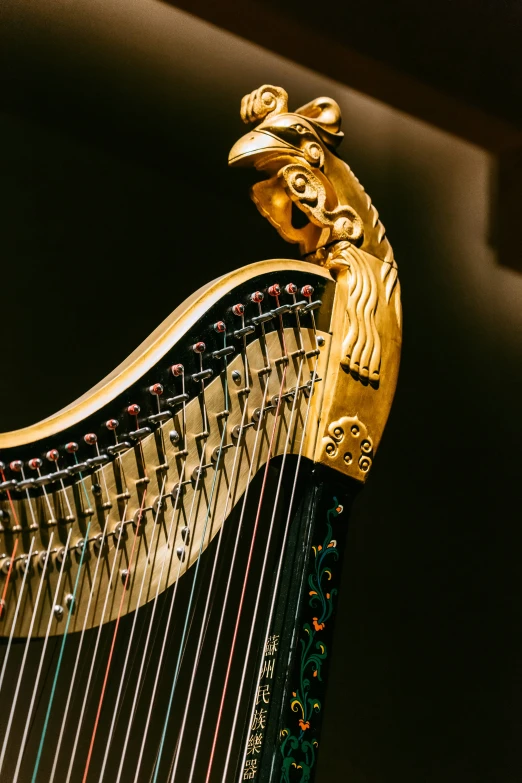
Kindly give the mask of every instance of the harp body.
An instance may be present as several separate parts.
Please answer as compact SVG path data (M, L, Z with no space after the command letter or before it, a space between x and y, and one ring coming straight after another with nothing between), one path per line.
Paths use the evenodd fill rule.
M284 91L265 86L243 100L242 115L262 128L241 140L231 152L231 162L251 160L269 176L252 194L260 210L289 241L299 242L306 261L274 260L251 264L209 284L184 303L114 372L76 402L35 426L0 435L1 633L3 637L0 689L4 699L0 777L7 780L120 780L124 775L138 781L311 781L314 774L338 574L349 505L370 470L394 395L400 351L400 304L395 262L374 208L345 164L348 201L331 148L340 134L334 104L323 99L288 115ZM303 214L305 225L295 229L295 208ZM282 123L283 137L277 139L274 122ZM300 150L290 132L306 142Z

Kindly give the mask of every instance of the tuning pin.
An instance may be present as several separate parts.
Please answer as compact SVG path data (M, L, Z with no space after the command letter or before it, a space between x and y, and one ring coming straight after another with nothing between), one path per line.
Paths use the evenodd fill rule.
M268 289L268 293L270 296L277 297L280 295L281 291L279 284L273 284L275 285L271 285Z
M171 370L172 374L176 377L178 377L183 374L184 368L182 364L174 364L171 368Z
M97 435L94 433L89 433L84 436L84 441L89 445L95 445L97 442Z
M240 303L236 304L232 307L232 312L237 316L241 316L245 313L245 308L243 304Z
M162 395L164 390L162 385L158 383L157 383L155 384L154 384L149 387L149 391L152 395L156 396L160 396Z
M314 292L314 287L310 285L306 285L301 288L301 293L304 297L309 298L311 298Z
M42 465L42 460L39 458L33 458L28 461L28 466L33 470L38 470Z
M59 458L59 453L57 449L50 449L46 454L46 459L51 462L57 462Z
M119 424L118 420L114 419L110 419L106 421L105 425L108 430L116 430Z
M206 346L204 342L198 341L200 342L198 342L192 346L194 352L200 354L204 352L206 348Z
M225 322L221 321L219 321L214 324L214 330L219 333L224 333L226 330L226 326Z
M14 472L21 472L23 467L23 462L20 460L15 460L10 463L10 469Z
M137 416L140 412L140 406L136 404L132 404L127 407L127 411L130 415L135 416Z
M78 451L79 447L78 443L74 442L68 442L65 447L66 451L69 453L74 453Z
M255 291L251 296L251 300L255 303L260 303L264 300L264 296L263 292L259 291Z
M292 295L296 294L298 289L297 287L294 283L290 283L285 286L285 290L287 294Z

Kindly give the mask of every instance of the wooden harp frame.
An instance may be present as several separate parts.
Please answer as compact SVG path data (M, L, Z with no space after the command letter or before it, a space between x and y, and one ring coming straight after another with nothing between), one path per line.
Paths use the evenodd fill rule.
M186 573L195 581L203 553L220 545L225 521L247 493L252 478L276 460L297 460L286 522L272 575L266 575L270 610L259 623L263 630L246 649L253 662L243 673L251 681L240 692L245 711L232 724L238 738L213 780L252 780L288 783L312 781L315 771L322 704L340 562L349 506L373 464L396 388L401 342L401 311L397 267L376 210L352 171L334 153L341 139L339 106L323 97L291 113L283 89L266 84L243 99L241 114L253 127L230 151L230 165L253 165L266 176L251 192L257 207L285 239L299 245L303 261L273 260L254 263L208 284L186 301L120 366L77 401L38 424L0 436L1 627L7 660L14 640L62 638L118 623L122 616L135 614L165 590L175 590ZM32 777L36 778L54 694L53 690ZM104 690L82 778L87 781ZM178 757L176 753L166 780L175 781ZM154 563L172 562L167 570L150 565L154 541ZM213 760L218 736L219 720L209 752ZM296 498L298 471L307 479ZM93 578L99 594L112 600L93 600ZM159 748L164 746L170 703ZM0 751L0 770L4 762L7 739ZM13 776L18 781L21 754ZM97 569L104 558L113 565Z

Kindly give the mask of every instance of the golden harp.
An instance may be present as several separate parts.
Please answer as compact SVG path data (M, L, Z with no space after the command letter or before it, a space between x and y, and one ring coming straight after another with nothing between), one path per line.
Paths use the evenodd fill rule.
M351 501L368 475L388 416L397 380L401 338L401 305L396 263L377 212L350 168L334 154L342 138L339 106L322 97L290 113L284 90L266 84L242 100L241 115L252 128L230 151L230 165L253 166L266 176L251 191L258 209L287 241L299 244L302 261L272 260L253 263L207 285L176 310L122 365L77 401L36 425L0 435L1 698L0 779L8 781L144 781L226 783L245 780L288 783L314 780L341 555Z

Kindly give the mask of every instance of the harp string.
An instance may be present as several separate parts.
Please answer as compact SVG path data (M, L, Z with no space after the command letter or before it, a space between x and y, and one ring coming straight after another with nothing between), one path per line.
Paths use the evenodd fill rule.
M152 711L154 705L162 667L163 660L167 644L173 611L175 605L182 564L182 560L180 558L171 598L168 615L161 648L156 667L156 673L149 701L149 705L145 727L140 748L140 752L136 767L135 778L136 782L138 779L138 775L140 770L148 732L150 725ZM184 476L185 468L184 463L182 471L180 484L178 488L176 499L176 509L178 504L181 488L181 482Z
M168 776L175 775L190 705L195 678L200 658L204 636L203 632L209 619L208 612L221 543L224 524L228 510L243 434L247 409L247 403L245 400L238 438L238 444L235 454L219 535L218 545L215 553L211 580L208 590L208 596L203 616L202 627L196 653L196 662L192 669L191 679L187 696L183 718ZM206 710L221 634L236 555L240 537L252 471L255 460L266 404L269 380L267 375L265 383L260 415L255 437L252 455L250 462L242 508L242 512L236 532L233 554L228 566L228 576L216 641L213 647L213 654L200 721L196 744L193 754L193 766L196 758L200 739L201 730ZM246 338L243 338L243 353L245 368L246 383L250 391L249 371L246 344ZM270 366L269 354L264 325L262 325L263 347L265 366ZM258 303L259 314L262 314L262 306Z
M175 692L178 680L182 657L187 637L189 614L191 610L194 598L195 588L197 583L202 554L206 536L218 473L218 467L221 459L227 430L224 424L214 473L209 496L199 551L196 562L191 588L177 660L166 712L153 781L156 782L164 746L165 738ZM225 409L228 409L228 385L227 362L225 357L224 389L225 397ZM202 460L205 454L205 449L203 446L196 484L201 476ZM195 502L197 489L196 485L192 501L191 512ZM204 406L205 420L208 428L208 422L205 403ZM226 347L226 332L224 338L224 347Z
M207 529L210 522L212 520L212 524L215 524L215 520L211 514L212 505L214 501L216 482L217 481L217 469L214 474L205 518L203 534L198 554L190 599L185 618L185 622L178 655L171 695L167 715L163 726L163 736L159 747L155 766L153 770L153 780L156 781L159 773L160 763L164 748L165 736L170 715L174 694L177 685L181 668L181 660L187 645L187 639L190 628L187 633L188 624L199 569L200 568L200 560L207 535ZM108 756L114 737L115 728L121 711L120 705L123 690L124 678L129 665L131 646L135 646L135 636L136 615L140 607L140 599L144 588L147 572L150 571L150 565L153 559L152 555L153 543L156 534L158 539L161 534L158 535L156 533L158 517L161 509L161 502L165 491L165 479L164 477L159 498L158 509L154 519L154 528L153 527L152 540L150 544L150 549L142 575L137 606L135 613L125 661L122 671L117 698L113 710L112 720L105 747L105 753L100 774L100 782L105 773ZM192 665L191 684L189 689L189 696L186 703L185 711L183 717L182 729L178 739L178 743L168 776L172 783L175 781L187 715L192 705L191 703L192 687L201 656L201 651L204 643L208 622L207 622L209 615L213 611L210 604L212 598L212 588L214 586L215 575L220 553L221 539L224 525L220 526L210 584L203 613L203 621L199 632L197 651ZM141 665L135 686L130 717L127 722L127 728L116 783L119 783L123 771L129 741L133 723L142 690L140 687L145 664L148 665L145 653L146 653L152 636L152 629L156 612L156 603L161 585L164 566L168 562L170 534L175 525L175 512L176 512L176 504L175 506L167 539L167 550L162 565L150 620ZM141 524L147 490L144 489L138 522L136 528L133 545L130 553L129 567L116 622L116 626L109 655L96 717L90 743L89 750L82 780L86 782L92 757L95 741L111 665L118 629L121 618L123 603L131 570L131 566L135 558L136 540L140 523ZM76 657L74 672L70 684L67 703L61 726L60 734L55 754L49 783L53 783L59 759L62 742L63 741L66 719L72 697L74 683L79 665L83 636L86 626L92 599L96 587L97 572L104 546L104 540L107 532L108 514L106 520L101 538L103 540L99 549L93 581L83 623L82 634ZM266 463L255 523L253 537L249 559L248 558L247 573L245 575L239 613L244 610L243 600L249 575L249 571L256 529L257 529L265 492L267 473L276 439L277 426L281 427L280 408L284 398L282 396L287 373L287 363L282 368L281 384L275 412L274 425L270 438L267 463ZM61 641L61 646L31 781L35 783L44 747L47 730L51 714L72 613L72 607L67 619L66 627ZM293 427L295 427L294 419L296 409L300 383L302 378L304 359L301 359L298 370L295 395L293 396L292 406L287 433L283 461L277 488L275 505L271 521L270 532L274 523L275 515L279 500L282 477ZM43 660L50 635L50 624L48 627L34 691L27 720L24 737L18 758L17 766L13 783L16 783L20 774L20 766L23 759L23 753L25 752L25 745L27 740L28 724L34 711L34 704L42 671ZM234 463L232 467L231 479L227 488L227 498L225 503L225 511L223 515L225 518L231 498L234 477L237 462L240 461L240 450L247 409L247 405L244 405L239 432L239 442L234 454ZM90 519L81 551L81 555L73 591L72 606L76 599L76 595L80 580L80 574L86 569L83 568L91 522ZM241 684L240 696L244 686L246 668L253 638L253 629L258 611L259 595L256 602L256 609L254 610L254 616ZM256 432L256 443L266 416L265 410L268 390L268 377L264 390L261 413ZM201 497L201 488L198 493L198 485L200 481L202 464L205 456L205 449L202 448L197 478L191 507L191 518L197 493ZM121 527L115 552L109 581L109 589L112 583L118 552L121 542L123 523ZM222 699L220 714L228 682L231 662L234 655L234 648L236 644L237 625L232 644L231 655ZM7 747L15 704L11 711L12 713L8 727L7 735L4 735L4 748L0 756L0 771L4 760L5 748ZM237 710L234 717L234 727L231 735L229 750L225 767L225 776L228 768L234 733L239 713ZM243 523L243 517L245 513L246 496L254 462L254 454L252 456L242 511L240 525ZM38 605L40 590L43 583L44 573L41 578L38 592L37 602L33 611L31 630L26 643L28 648L35 620L34 616ZM217 461L219 463L222 455L226 430L224 426L219 447ZM68 545L70 541L71 531L70 530L65 549L66 555L61 564L59 583L63 577L64 563L67 558ZM77 733L67 779L69 782L79 734ZM307 413L304 421L301 448L298 463L302 452L302 445L310 408L310 399L308 403ZM228 385L227 385L226 358L225 358L225 408L228 408ZM280 319L281 338L284 345L284 353L287 358L287 349L281 316ZM70 504L62 481L61 492L58 490L58 495L63 493L67 507L68 506L70 512ZM49 495L46 493L44 488L45 499L52 517L51 504ZM81 719L78 726L78 732L81 731L81 725L84 717L85 701L82 709ZM267 560L264 561L260 584L263 582ZM204 420L207 422L207 409L204 404L202 409ZM192 781L196 754L193 761L189 780ZM87 498L86 488L81 474L78 476L81 479L83 490ZM215 742L217 741L217 735L219 731L219 719L217 724L213 752L215 748ZM185 475L185 462L182 467L181 483ZM56 604L56 593L51 611L51 618L53 616L54 605ZM296 312L302 348L302 335L299 327L299 318ZM93 656L93 664L98 648L99 636L96 644L95 655ZM12 630L17 620L18 612L14 616ZM89 678L89 683L84 695L88 695L91 679ZM22 583L22 594L27 574L24 574L24 581ZM203 724L204 711L201 717L200 730ZM125 504L123 519L125 520L127 504ZM31 513L33 515L31 501L28 496ZM199 747L200 732L199 733L196 747ZM314 368L314 377L312 381L312 389L315 380L315 368ZM176 497L176 503L179 501L179 489ZM103 471L103 480L106 486L106 478ZM186 432L185 416L184 416L184 432ZM48 568L48 559L46 559L45 567ZM206 710L207 699L205 700L204 710ZM106 605L104 605L103 615L105 615ZM244 358L247 367L246 351ZM183 404L183 413L185 414L185 404ZM16 698L18 698L18 687L17 687ZM156 550L158 546L158 540L156 540ZM99 629L103 626L103 618ZM270 543L271 532L269 533L269 543ZM10 569L13 567L13 563L10 563ZM142 444L140 443L139 446L142 451ZM18 537L14 545L18 544ZM23 667L19 677L23 674ZM237 624L239 624L239 615L238 615ZM207 682L210 684L211 676ZM238 545L234 550L234 556ZM294 479L294 490L295 490L295 479ZM182 566L182 561L180 561L180 567ZM247 369L247 379L248 379L248 369ZM19 601L22 599L20 594ZM293 501L293 492L292 492L292 501ZM189 526L191 521L189 517ZM35 540L33 536L33 545ZM131 667L134 668L134 662ZM149 712L149 721L151 713ZM25 665L25 657L23 665ZM147 730L148 730L148 722L147 722ZM211 763L213 754L211 755ZM152 709L153 699L151 704ZM317 367L317 360L315 366ZM267 545L267 552L269 548ZM178 576L179 576L179 569L178 569ZM167 635L165 632L165 639ZM140 648L141 648L141 641L140 641ZM209 774L210 774L210 767L209 767ZM154 641L152 647L154 647Z
M233 553L229 563L228 577L223 600L221 613L209 671L203 704L200 711L200 718L189 777L191 781L196 760L214 672L220 641L229 593L242 526L252 471L255 460L260 430L263 421L268 389L268 375L265 384L261 407L261 411L256 432L252 456L246 481L245 495L243 499L242 511L236 532ZM211 594L215 566L218 560L222 537L224 523L228 512L231 495L243 434L247 409L247 405L245 400L238 436L238 446L235 452L231 474L220 527L218 545L216 550L212 578L208 593ZM175 768L182 745L182 741L189 710L189 706L201 649L198 642L198 652L196 665L193 669L180 732L169 772L169 777L175 773ZM264 323L261 322L262 339L261 344L265 367L270 365L270 359ZM249 372L246 345L246 338L243 338L243 355L246 383L249 390ZM262 306L258 301L258 312L262 315ZM210 619L204 615L204 624Z
M193 777L201 740L211 687L214 677L214 672L221 639L235 564L243 523L253 467L257 450L257 445L262 424L264 417L268 387L268 376L265 385L259 420L257 429L252 458L250 462L241 512L235 538L234 548L229 566L227 582L225 589L214 647L202 706L195 744L192 756L192 763L189 775L189 783ZM264 324L261 324L263 338L262 343L264 354L265 366L270 367L270 357ZM175 773L176 758L172 758L171 772ZM262 314L262 306L258 303L259 313ZM238 458L239 450L235 453Z
M266 545L253 614L250 623L250 631L245 655L232 727L230 731L227 754L222 777L222 781L226 781L240 709L247 673L254 635L254 629L257 623L257 619L268 560L268 554L270 549L275 528L275 522L279 501L282 483L292 431L292 426L299 396L299 389L304 360L303 353L299 366L295 393L293 399L282 462L279 474L276 492ZM294 478L295 483L297 475L296 471ZM303 430L302 441L304 436L304 428ZM281 552L285 551L282 547ZM309 402L312 395L310 394Z
M288 426L281 467L279 473L272 513L267 540L252 619L250 623L250 630L237 699L232 726L230 733L222 780L226 781L240 709L250 656L261 596L263 591L263 585L272 537L275 527L275 520L278 507L282 483L295 414L300 391L301 377L305 359L305 354L299 315L296 310L297 331L299 338L301 357L296 382L295 393L293 397L290 418ZM302 450L306 430L307 416L306 416L303 428L300 450ZM310 407L312 394L310 394L307 409L307 414ZM280 551L283 553L286 541L285 537ZM297 479L298 465L294 477L294 487ZM294 293L293 298L295 304L297 299ZM273 597L274 602L276 593L274 590Z
M134 775L134 783L139 783L139 776L152 715L152 711L154 704L169 630L179 582L179 575L181 567L180 563L171 599L167 623L159 658L156 668L156 674L149 701L149 706L141 743L139 755ZM248 405L245 399L240 427L237 447L234 458L227 496L227 504L229 503L232 490L234 484L236 467ZM246 350L246 339L243 339L243 361L247 388L249 388L249 377L248 360ZM162 747L159 745L150 778L151 783L156 771ZM260 418L256 432L252 461L253 462L256 453L259 431L262 422ZM262 407L264 409L268 387L268 378L265 386ZM226 508L222 518L222 526L226 516ZM247 480L247 490L250 476Z
M26 563L13 618L11 623L11 627L0 674L0 692L2 687L10 655L14 633L28 575L36 537L33 533L26 559ZM6 598L8 589L13 571L20 535L21 534L17 534L10 560L0 604L0 619L4 615L6 604ZM16 527L20 530L21 528L17 513L9 490L7 490L8 500ZM3 764L3 760L7 743L4 737L4 745L2 749L2 759L0 765L0 771ZM10 723L15 712L12 709L9 721L9 728L6 733L9 737ZM0 468L0 475L5 483L5 476L4 469ZM34 513L30 503L31 514L33 521L33 526L35 526ZM33 610L33 620L35 615L35 610ZM27 490L28 499L29 494Z
M49 512L50 518L49 522L56 522L54 515L47 492L45 488L45 486L42 486L43 495ZM42 477L41 470L40 468L37 469L38 475L40 477Z
M105 695L110 671L126 593L132 569L137 542L139 537L147 493L147 485L145 485L136 523L131 551L128 561L119 607L104 677L101 690L86 761L83 774L82 783L86 782L92 757L100 717ZM146 474L146 463L142 444L139 440L139 448L141 459L141 466ZM103 478L105 485L108 500L109 498L105 474L102 470ZM139 429L138 413L136 414L136 425ZM120 540L123 524L123 522L120 528ZM98 443L97 450L99 450Z
M181 751L188 713L191 705L192 693L199 663L208 621L212 609L211 604L213 597L213 589L222 541L224 524L227 514L240 451L240 444L244 430L246 414L248 407L245 402L243 410L238 439L238 445L235 452L233 464L218 536L218 541L214 557L212 572L205 605L195 657L195 661L191 673L191 677L180 731L169 774L175 775L179 755ZM229 575L233 572L235 557L242 527L242 516L236 531L235 545L232 558L229 564ZM255 443L246 485L248 489L252 469L257 449L258 435L262 422L261 415L256 432ZM214 656L211 666L211 673L209 677L209 683L212 678L212 674L219 643L220 628L214 648ZM262 403L262 412L266 404L268 378L266 379ZM207 690L202 712L202 721L205 712L208 695ZM225 606L228 596L228 584L223 603ZM195 750L193 756L197 755Z
M52 533L48 546L45 558L42 565L42 571L27 638L22 663L18 673L18 681L12 701L10 714L4 736L0 759L0 771L3 766L12 723L17 703L28 652L40 599L41 592L49 565L51 548L53 537ZM2 684L4 678L18 613L16 610L13 620L10 639L7 648L1 678ZM24 576L20 590L18 609L23 598L25 583L30 569L28 566L24 571ZM28 555L26 557L26 561L29 567L33 553L33 548L35 541L35 537L33 537ZM27 499L32 518L34 523L35 516L29 492L26 490ZM13 515L18 526L18 520L11 497L10 500ZM10 566L11 572L13 566L16 549L17 539ZM9 582L10 573L8 571L4 592ZM67 628L62 641L62 653L67 633ZM68 544L64 549L64 562L67 556ZM88 500L83 479L80 474L84 491ZM88 537L90 522L86 532ZM23 468L21 476L25 479ZM83 547L82 552L82 560L85 551ZM51 619L54 608L52 605L51 612ZM81 562L80 560L79 574L81 570ZM47 506L51 509L48 499ZM62 492L66 491L62 485ZM71 620L68 616L68 625ZM67 503L69 510L71 505ZM53 696L51 694L51 704Z
M106 515L100 546L97 557L93 578L85 611L83 624L80 634L80 638L70 682L65 706L54 756L53 764L50 775L49 783L53 783L56 772L60 750L66 726L67 719L81 656L89 614L93 596L97 585L97 575L105 543L109 515ZM92 660L95 659L95 653Z
M93 728L83 775L82 779L82 783L86 783L92 756L96 735L110 671L124 602L134 559L134 555L141 525L147 492L147 487L145 486L134 533L134 538L127 566L127 571L124 582L115 626L103 681L99 699L97 711ZM144 458L141 464L145 465ZM140 441L140 451L142 449Z
M121 543L123 539L123 533L126 520L127 505L126 503L122 522L120 523L118 537L115 549L109 577L109 581L106 592L99 625L98 628L87 681L84 691L83 699L73 744L69 761L69 765L66 779L66 783L70 782L77 749L88 699L99 646L110 593L110 588L112 584ZM94 589L94 579L89 599L91 599ZM84 632L87 619L87 616L84 621L84 626L82 632ZM105 524L106 530L108 519L108 514ZM79 659L79 654L77 657L77 664ZM103 545L100 550L101 553Z
M64 555L62 559L59 575L54 594L45 636L36 677L32 692L32 694L20 747L16 766L12 783L16 783L18 778L25 748L32 717L46 651L55 608L67 558L67 554L72 531L72 525L69 530L64 550Z
M105 472L102 468L100 471L102 478L103 484L105 491L106 502L110 503L110 497ZM98 442L96 442L96 448L97 456L100 456L100 451ZM143 455L141 442L139 442L139 447L141 451L142 457L143 459Z
M36 783L36 778L43 750L49 720L63 657L70 624L75 607L76 595L85 555L89 539L89 535L92 522L92 516L87 526L84 540L79 560L77 573L71 597L71 601L64 631L50 695L47 708L32 776L32 783ZM85 496L88 503L88 497L81 471L79 475ZM62 480L62 488L66 498L65 488ZM78 465L77 457L75 454L75 460Z
M238 608L222 693L212 743L205 783L208 783L212 768L223 711L231 670L234 653L250 570L254 548L264 496L278 421L283 391L285 385L288 362L284 362L274 420L263 477L255 520L252 533L250 546ZM282 316L279 315L279 330L283 349L284 357L288 358L286 343L283 325ZM277 306L279 306L279 297L276 297ZM242 516L246 507L243 504Z
M24 569L24 572L12 622L8 642L0 676L0 692L2 687L4 679L8 661L17 620L28 575L29 569ZM32 556L35 542L35 536L33 535L27 557L28 562ZM13 558L11 558L9 573L11 573L13 566Z
M309 417L313 392L317 376L318 360L316 356L311 378L310 393L306 410L293 483L289 502L282 543L280 551L271 603L263 643L261 650L265 651L272 626L284 558L295 498L295 494ZM239 779L242 779L247 753L247 744L245 744L239 769ZM256 706L254 699L246 727L252 727ZM258 673L257 682L261 679L264 658L262 657ZM314 336L317 341L315 318L312 310L312 317Z
M0 618L3 616L6 604L6 597L9 584L13 568L13 564L16 557L16 552L17 550L19 537L17 536L14 546L13 551L11 556L4 586L1 599L0 600Z
M266 404L268 388L268 377L265 384L261 408L261 413L256 431L255 439L246 484L245 494L243 498L241 513L236 532L233 551L228 570L228 576L222 603L220 617L209 671L203 704L201 710L199 725L193 755L193 762L190 772L190 781L192 777L200 743L212 683L224 624L236 558L244 521L245 511L252 471L257 453L257 447L262 426ZM236 457L240 454L238 449ZM135 779L134 783L138 783Z
M160 673L161 663L164 652L174 605L179 580L183 557L180 557L176 579L170 607L168 620L161 652L160 657L160 663L157 668L156 678L153 690L155 695ZM190 532L190 528L198 486L201 477L203 461L205 454L205 449L202 447L200 461L198 468L188 523L188 527ZM174 520L176 510L184 477L186 461L184 461L176 498L176 502L172 517L172 520ZM186 435L186 412L184 403L183 408L183 424L184 432ZM203 408L203 419L204 425L206 428L207 420L206 407L204 403ZM202 382L202 391L204 395L204 382ZM142 752L144 745L145 737L144 735L142 746ZM150 711L152 710L152 702L151 704ZM184 378L183 380L183 390L184 388Z
M110 514L106 514L98 552L91 586L84 615L84 619L80 635L79 643L69 687L61 725L56 747L50 776L49 783L53 783L56 772L60 750L63 739L75 681L78 670L92 600L97 584L97 577L98 571L103 554L107 535L107 528ZM80 473L81 485L85 496L87 507L89 504L89 499L82 473ZM118 458L121 467L123 480L125 483L125 477L120 454ZM90 522L86 532L85 541L87 545ZM124 507L123 520L125 520L127 505L127 501ZM94 661L96 654L96 647L93 659ZM43 747L42 739L39 746ZM73 605L75 601L75 594L73 597ZM75 454L75 459L78 464L78 460Z
M108 735L105 741L105 750L99 779L102 780L107 762L117 718L119 711L119 706L123 688L133 640L140 608L143 591L148 570L152 557L152 552L155 542L155 535L157 530L159 530L158 519L161 511L165 488L166 478L164 474L161 488L156 513L154 518L153 527L149 548L148 555L145 560L136 606L133 616L133 620L129 639L126 646L126 653L122 669L110 727ZM145 651L143 654L143 661L145 661Z
M61 493L65 501L65 505L66 505L69 517L72 519L74 515L73 514L69 499L65 487L64 480L60 478ZM56 463L56 469L59 470L58 464L58 460Z
M36 518L28 488L26 488L25 492L31 516L33 529L37 530L38 526ZM23 466L21 470L22 477L25 481L25 474ZM12 500L11 505L12 507Z
M2 770L8 743L12 724L17 704L20 689L22 682L31 639L36 618L42 589L45 579L47 568L50 561L50 554L54 533L52 532L50 536L41 575L40 578L36 597L21 664L19 669L17 682L14 694L11 701L11 708L6 729L5 729L3 742L0 754L0 774ZM26 569L29 570L31 566L29 558L26 563Z
M141 743L139 756L136 766L135 776L134 780L138 782L138 777L141 766L153 708L155 702L156 694L168 637L179 584L182 564L182 558L179 558L178 568L170 603L165 630L163 636L162 644L156 668L156 673L149 701L149 706ZM186 456L185 456L178 486L172 518L171 527L174 520L176 511L178 507L181 490L184 479L186 467ZM186 435L187 431L186 422L186 406L184 401L183 406L183 442L186 446ZM185 379L183 370L182 379L182 384L183 392L185 392ZM167 553L166 552L164 563L166 562Z
M134 717L140 693L139 689L143 672L145 657L148 647L153 618L152 616L143 653L142 664L139 671L125 737L120 763L117 774L116 783L120 781ZM206 515L205 528L209 518L217 477L217 468L221 460L226 432L226 423L224 423L218 456L216 462L216 469L213 479ZM214 558L212 574L207 594L207 602L205 607L204 618L206 615L209 601L211 594L215 571L220 545L223 525L221 525L216 553ZM228 411L229 403L228 380L228 361L225 355L224 360L224 409ZM203 619L196 657L198 659L202 638L206 631L206 623ZM245 405L242 416L241 429L243 425L247 406ZM236 452L232 473L234 473L235 463L238 449ZM202 538L201 547L203 547L205 536L205 531ZM232 482L230 482L227 498L230 493ZM226 336L224 336L224 347L226 347ZM200 549L200 557L202 549ZM154 606L153 615L155 610Z
M11 556L7 575L2 594L0 606L0 619L4 614L6 603L6 597L18 546L19 540L19 536L17 535ZM20 528L20 524L18 518L11 495L11 491L7 490L8 501L17 527ZM0 468L0 474L4 483L6 481L4 469ZM3 679L5 668L3 668L0 678L0 690ZM10 642L6 654L6 659L10 648L10 644ZM35 522L33 516L33 524L37 524ZM12 627L14 628L15 618Z
M142 660L135 687L133 702L128 720L128 726L122 753L122 760L118 774L118 780L119 780L133 723L136 710L137 704L142 692L141 683L142 678L146 673L145 662L152 632L159 594L165 565L171 555L170 551L172 533L175 527L174 522L175 512L173 512L168 534L165 554L162 562L155 595L153 601L152 611L150 616L144 648L142 655ZM179 486L175 502L175 510L177 509L178 502L181 486ZM155 634L149 655L149 663L156 639ZM183 482L184 470L183 465L181 480ZM160 614L160 623L161 621L161 612ZM158 628L155 629L157 634Z

